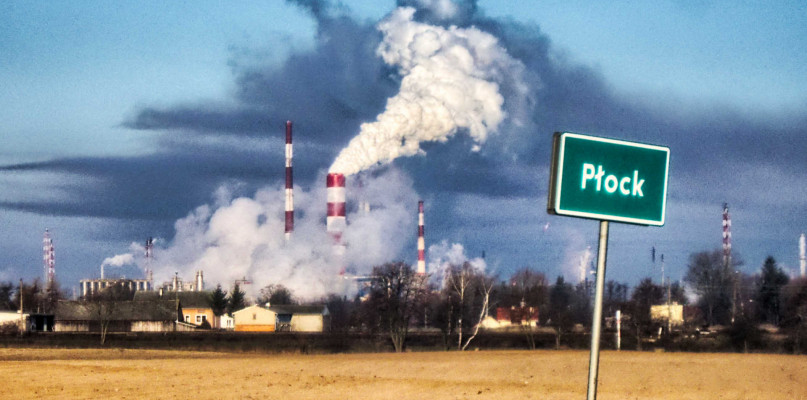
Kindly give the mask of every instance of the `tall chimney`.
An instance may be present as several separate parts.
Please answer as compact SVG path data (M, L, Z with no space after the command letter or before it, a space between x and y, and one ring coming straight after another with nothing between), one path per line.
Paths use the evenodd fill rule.
M144 250L145 262L145 266L146 278L148 282L148 285L152 285L153 283L152 265L153 253L153 238L149 237L146 241Z
M294 216L293 193L293 183L292 160L293 156L292 139L292 121L288 121L286 122L285 171L285 236L286 240L290 240L294 227Z
M807 254L806 256L807 249L807 245L804 233L801 233L799 241L799 248L800 270L800 276L803 277L807 276Z
M327 206L326 229L332 240L334 254L340 258L344 255L345 247L342 243L342 235L346 226L346 207L345 176L340 173L329 173L326 180L327 188ZM344 266L341 266L340 274L344 274Z
M723 245L724 265L728 268L730 267L731 257L731 221L727 203L723 203Z
M421 199L418 203L418 231L417 248L418 252L417 271L418 274L423 275L426 273L425 258L425 251L424 228L424 203Z

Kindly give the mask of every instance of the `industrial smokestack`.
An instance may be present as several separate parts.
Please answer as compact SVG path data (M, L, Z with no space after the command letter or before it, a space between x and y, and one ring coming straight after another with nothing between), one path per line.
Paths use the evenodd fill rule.
M346 205L345 176L340 173L329 173L326 180L327 190L327 206L326 229L332 240L334 254L340 261L345 252L345 247L342 242L342 235L346 227ZM340 273L344 273L344 266L341 266Z
M202 291L204 290L204 286L203 271L199 270L201 271L197 271L196 276L195 292L196 291Z
M731 253L731 221L727 203L723 203L723 242L724 264L728 268L730 263Z
M805 277L807 273L807 254L806 256L807 249L807 245L804 233L801 233L799 241L799 248L800 270L800 276Z
M285 151L286 155L285 168L285 236L286 240L290 240L294 225L293 185L292 158L293 158L292 139L292 121L286 121L286 142Z
M146 278L147 278L149 285L153 285L153 272L151 262L153 258L153 238L149 237L146 241L144 250ZM102 279L103 277L103 269L102 271Z
M418 203L418 231L417 248L418 252L417 271L418 275L425 275L426 271L425 262L425 250L424 227L424 203L421 199Z

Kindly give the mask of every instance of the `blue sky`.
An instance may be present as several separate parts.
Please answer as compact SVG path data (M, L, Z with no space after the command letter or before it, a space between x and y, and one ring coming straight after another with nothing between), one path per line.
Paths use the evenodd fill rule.
M213 202L217 186L234 182L247 197L261 186L279 184L282 172L262 169L262 157L277 147L276 139L262 139L262 111L266 110L266 130L291 117L311 139L300 139L300 155L309 147L317 160L298 161L297 184L310 187L334 156L332 148L346 144L361 123L371 121L397 89L394 77L353 74L353 66L379 72L381 62L373 53L375 24L397 6L391 1L221 3L109 2L36 3L11 1L0 4L0 132L4 144L0 151L0 238L0 280L41 277L40 237L46 227L52 230L57 252L57 273L66 288L96 273L101 262L152 235L172 241L175 222L200 205ZM672 158L668 224L662 228L613 226L608 278L633 283L645 275L659 274L648 265L651 245L666 255L673 277L681 277L691 252L720 248L720 204L729 202L734 220L734 248L744 258L746 272L758 270L769 253L788 269L797 268L797 235L806 230L804 175L807 146L807 6L800 2L661 1L601 4L573 1L509 1L458 2L468 13L435 23L476 26L495 35L510 53L525 64L534 102L528 106L529 122L521 128L507 126L479 153L472 153L461 135L445 144L425 144L426 156L399 160L393 164L415 180L414 188L431 209L430 240L462 243L472 257L486 251L488 264L505 274L526 264L552 275L571 272L561 265L572 254L596 242L597 223L545 215L549 136L557 129L670 145ZM435 1L400 1L420 8L425 22ZM278 88L281 82L307 82L288 93ZM463 184L471 175L493 183ZM413 263L410 252L399 256Z

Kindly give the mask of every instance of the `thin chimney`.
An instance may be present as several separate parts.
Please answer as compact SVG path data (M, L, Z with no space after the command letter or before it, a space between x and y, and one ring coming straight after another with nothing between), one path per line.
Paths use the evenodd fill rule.
M346 205L345 176L340 173L329 173L326 180L327 190L327 207L326 228L329 235L331 235L334 254L340 262L345 252L345 247L342 242L342 235L346 226ZM344 274L345 265L341 265L340 274Z
M424 203L421 199L418 203L418 228L417 249L418 253L417 270L417 274L423 275L426 273L425 260L425 250L424 227Z
M285 236L286 240L290 240L294 227L294 216L293 193L293 179L292 160L293 156L292 137L292 121L288 121L286 122L285 169Z

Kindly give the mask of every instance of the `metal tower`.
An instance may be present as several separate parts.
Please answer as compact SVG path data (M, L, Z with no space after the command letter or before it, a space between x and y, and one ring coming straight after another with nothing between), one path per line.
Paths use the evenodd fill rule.
M44 268L46 280L47 287L51 287L53 283L55 274L55 256L53 243L49 233L49 229L46 229L43 238L43 256Z

